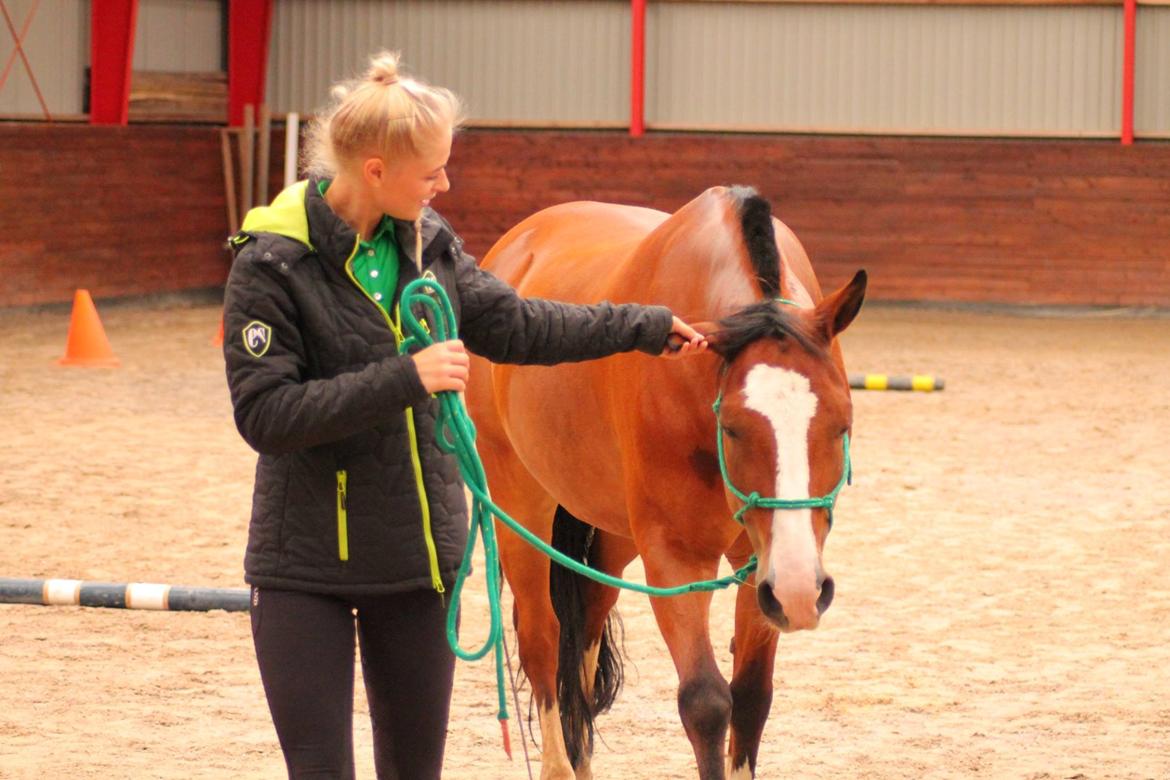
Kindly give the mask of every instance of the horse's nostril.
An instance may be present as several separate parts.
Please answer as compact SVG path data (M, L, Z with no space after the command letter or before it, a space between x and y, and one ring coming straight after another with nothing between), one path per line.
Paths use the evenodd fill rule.
M775 624L782 629L786 628L789 622L780 603L776 598L769 584L763 583L757 590L757 600L762 613Z
M820 587L820 594L817 601L818 615L823 614L829 607L832 603L835 591L835 584L833 578L829 576L825 576L821 582Z

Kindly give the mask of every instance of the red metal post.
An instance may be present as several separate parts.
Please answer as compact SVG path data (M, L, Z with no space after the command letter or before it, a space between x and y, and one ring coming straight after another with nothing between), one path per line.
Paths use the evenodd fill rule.
M1136 37L1136 0L1124 0L1124 38L1123 61L1123 83L1121 129L1121 144L1126 145L1132 145L1134 138L1134 80Z
M631 105L629 134L633 137L642 137L645 131L644 113L645 55L645 30L646 0L631 0L631 22L632 36L631 59Z
M126 125L128 120L128 108L134 40L138 7L138 0L93 0L91 6L90 123L94 125Z
M228 105L228 119L231 126L242 126L245 105L250 104L258 106L264 102L273 4L272 0L229 0Z

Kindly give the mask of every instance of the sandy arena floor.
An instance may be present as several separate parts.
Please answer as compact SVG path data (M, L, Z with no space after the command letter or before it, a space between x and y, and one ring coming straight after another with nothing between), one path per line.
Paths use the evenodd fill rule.
M825 559L838 584L837 600L818 631L783 638L777 665L777 692L759 761L761 778L1015 778L1034 780L1170 777L1170 443L1170 317L1020 316L873 306L843 337L851 371L934 372L947 380L945 393L855 393L855 486L844 493ZM240 587L254 456L233 429L219 350L211 345L220 312L210 305L101 305L106 330L124 366L115 370L60 368L68 312L0 312L0 576ZM255 669L246 615L0 605L0 779L282 778L283 765ZM628 685L613 712L603 718L595 769L599 778L693 778L693 757L676 715L675 674L644 598L626 594L621 600L631 661ZM494 714L494 675L487 661L459 665L445 776L457 780L527 777L514 724L517 762L504 759ZM730 670L731 594L716 596L714 636L721 667ZM484 600L473 595L466 603L464 641L479 642L485 625ZM358 701L358 776L373 777L364 701Z

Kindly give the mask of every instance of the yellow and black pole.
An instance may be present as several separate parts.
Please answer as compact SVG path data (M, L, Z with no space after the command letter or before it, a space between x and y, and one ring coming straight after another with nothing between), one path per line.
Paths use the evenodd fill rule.
M945 385L944 380L930 375L915 375L893 376L875 373L849 374L849 386L854 389L931 392L944 390Z

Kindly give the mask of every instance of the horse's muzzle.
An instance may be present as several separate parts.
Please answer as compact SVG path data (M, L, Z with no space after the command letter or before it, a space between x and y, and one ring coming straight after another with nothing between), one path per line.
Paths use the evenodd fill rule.
M766 580L760 583L757 589L757 601L762 613L771 622L784 632L816 628L820 617L830 606L834 598L835 586L833 578L826 575L821 577L817 589L817 597L815 601L815 609L805 609L797 620L791 620L775 595L773 582Z

